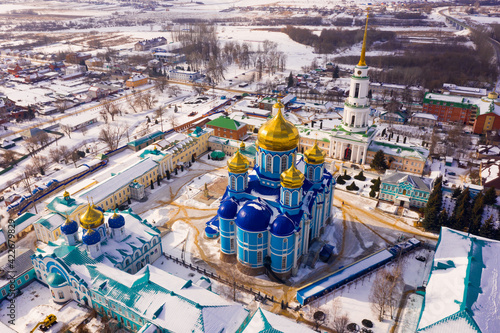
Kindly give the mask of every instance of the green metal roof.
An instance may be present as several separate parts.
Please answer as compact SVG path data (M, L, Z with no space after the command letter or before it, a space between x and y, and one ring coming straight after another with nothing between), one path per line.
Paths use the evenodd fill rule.
M21 215L21 216L14 220L14 225L16 226L20 225L24 222L31 218L32 217L36 215L29 212L25 212L25 213Z
M237 130L241 125L242 124L235 120L225 116L221 116L221 117L215 119L206 124L209 125L217 127L224 128L232 130Z
M156 132L149 134L138 139L130 142L127 144L130 146L134 146L132 147L138 146L142 144L158 137L164 134L162 131L156 131Z
M52 272L54 273L50 273L47 277L47 284L52 287L60 287L68 283L67 282L59 273Z

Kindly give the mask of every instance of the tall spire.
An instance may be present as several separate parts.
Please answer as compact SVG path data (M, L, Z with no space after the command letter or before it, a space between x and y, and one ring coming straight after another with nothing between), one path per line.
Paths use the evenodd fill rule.
M369 15L369 9L367 9L367 12L366 21L364 34L362 47L360 60L359 61L358 66L362 67L366 66L365 58L366 46L367 31Z

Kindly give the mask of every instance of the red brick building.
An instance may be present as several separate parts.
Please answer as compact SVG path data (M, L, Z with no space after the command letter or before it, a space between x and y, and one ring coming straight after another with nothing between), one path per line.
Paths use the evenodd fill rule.
M490 92L487 97L484 97L477 101L478 109L477 115L473 127L473 132L476 134L483 134L487 132L496 130L500 130L500 99L498 98L498 94L494 92Z
M248 129L246 124L237 121L225 116L220 117L215 119L206 124L206 127L214 129L213 135L230 139L238 140L242 140L247 134Z
M426 93L423 102L423 112L426 113L432 114L438 117L438 122L460 123L466 125L473 125L478 108L475 99L460 96L446 95L434 93Z

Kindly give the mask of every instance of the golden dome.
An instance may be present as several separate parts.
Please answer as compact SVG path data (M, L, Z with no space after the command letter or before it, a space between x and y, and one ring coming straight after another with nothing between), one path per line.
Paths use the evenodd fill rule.
M228 168L229 172L238 174L247 172L250 164L247 158L241 154L239 150L235 153L235 154L228 162Z
M245 150L246 147L244 142L242 141L240 145L240 150Z
M86 229L95 228L104 223L103 214L100 210L96 209L94 205L89 204L87 210L80 217L80 223L82 227Z
M66 189L63 194L63 197L66 198L70 197L70 194Z
M282 173L281 174L280 179L281 177L281 184L283 187L290 188L300 188L303 184L305 177L292 163L292 166L287 170Z
M497 99L498 97L498 93L497 93L493 91L489 93L488 96L489 99Z
M307 150L306 150L304 154L305 158L305 162L311 164L323 164L325 160L324 154L321 149L317 146L317 142L315 139L315 142L313 146Z
M266 150L279 152L282 151L288 151L297 147L299 140L299 134L297 128L283 117L282 108L279 108L277 114L263 125L261 127L258 132L258 146Z

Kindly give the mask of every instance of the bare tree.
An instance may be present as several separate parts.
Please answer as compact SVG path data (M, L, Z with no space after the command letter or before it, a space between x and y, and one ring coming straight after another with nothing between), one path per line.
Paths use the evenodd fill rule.
M156 118L160 118L161 131L163 132L163 115L164 115L166 110L164 106L160 106L155 110L155 114Z
M70 149L66 146L60 146L59 149L60 154L62 159L64 159L65 163L67 163L71 153Z
M177 97L180 92L180 88L176 85L172 85L168 87L168 94Z
M346 333L348 332L347 327L349 320L348 316L345 313L344 315L338 316L337 316L333 319L332 326L332 327L336 333Z
M392 318L397 307L402 294L404 283L402 276L402 265L400 260L392 270L388 270L387 268L380 269L376 274L369 298L373 311L378 317L379 321L382 321L387 311L389 311Z
M68 108L68 102L64 99L58 98L54 104L59 113L64 113Z
M41 155L36 155L31 158L31 164L36 171L43 175L45 174L45 167L46 167L48 163L48 159L45 156Z
M152 94L149 92L142 94L139 99L141 105L143 109L144 110L148 110L152 109L157 102L158 101L156 97Z
M198 95L202 95L204 93L205 89L205 87L200 83L195 82L192 86L193 91Z
M51 162L55 163L59 163L62 157L60 153L60 149L57 147L53 148L52 147L49 151L49 155L48 155Z
M99 114L103 120L105 124L107 124L109 119L108 112L107 114L106 110L103 109L99 111Z
M61 131L65 134L70 138L71 138L72 128L68 125L60 125L60 127Z
M5 167L6 166L13 164L17 159L17 155L15 151L10 150L6 150L2 156L2 163Z
M28 153L32 155L35 154L36 150L38 149L39 143L36 137L30 137L24 140L25 149L26 148L28 152Z
M173 114L168 117L168 121L169 123L172 127L173 128L177 127L178 123L176 116Z
M108 124L103 128L102 128L99 134L98 140L106 144L110 151L117 149L121 139L125 135L126 127L120 124L114 124L112 125Z
M154 84L157 91L163 93L168 86L169 85L168 82L167 78L165 76L162 76L155 78Z
M138 98L138 97L134 91L133 93L126 96L126 100L128 104L128 106L132 109L134 113L136 113L138 112L138 108L140 105Z

